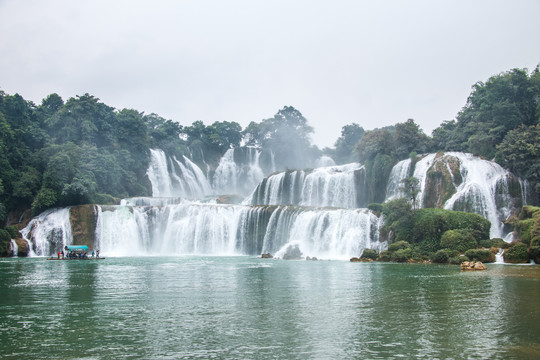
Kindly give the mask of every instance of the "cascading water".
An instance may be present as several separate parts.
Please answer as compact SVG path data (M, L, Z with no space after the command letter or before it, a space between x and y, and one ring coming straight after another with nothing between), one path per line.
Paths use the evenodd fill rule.
M47 256L61 250L67 245L72 244L73 239L72 236L69 212L71 208L61 208L59 209L51 209L42 213L30 221L26 227L20 231L22 236L29 244L29 256Z
M456 152L448 152L441 155L429 154L416 163L413 177L419 178L420 191L417 198L417 204L422 208L426 200L427 193L437 193L440 197L442 190L451 195L440 206L446 209L473 212L481 215L491 221L490 237L495 238L503 238L507 241L511 241L511 235L505 234L503 221L508 218L514 208L519 207L518 202L524 203L526 198L525 191L526 185L496 163L476 157L471 154ZM408 177L410 160L405 160L398 163L392 170L387 189L387 201L404 195L399 190L402 180ZM437 173L441 177L448 176L444 189L432 189L428 188L430 173ZM518 182L520 194L516 197L511 195L511 185L513 181ZM442 185L434 181L431 186Z
M362 165L355 163L343 165L318 168L311 171L288 171L272 175L261 182L246 203L253 205L295 205L324 207L358 208L360 205L358 200L360 185L356 179L356 173L364 169Z
M258 149L247 147L243 148L230 149L223 155L215 172L213 179L214 192L218 194L239 194L246 195L250 193L253 189L264 177L264 173L260 165L259 160L261 153Z
M259 150L247 148L236 154L232 150L227 153L214 174L213 182L217 189L212 189L202 171L186 157L180 161L173 157L167 157L163 151L155 149L151 150L151 162L147 173L152 185L153 198L142 197L125 199L118 206L96 206L96 225L94 247L106 256L174 255L193 254L229 255L234 254L250 255L261 254L263 250L276 252L289 243L297 243L304 254L324 258L347 258L360 255L365 248L379 249L385 245L378 242L378 218L366 209L322 209L308 206L324 206L357 208L355 174L363 168L358 164L326 167L308 171L288 171L263 179L258 188L268 186L269 190L262 193L261 205L229 205L187 200L189 198L200 199L212 192L241 190L241 185L250 185L252 190L263 177L259 163ZM73 241L69 221L69 208L42 214L31 223L25 233L33 244L37 255L50 255L58 248ZM271 206L271 204L293 203L307 206ZM272 163L272 154L268 153L266 161L268 165ZM58 231L58 224L63 224Z
M152 186L152 197L181 197L195 199L201 198L212 193L211 187L204 174L200 168L185 156L183 158L183 162L178 160L174 157L168 158L162 150L156 149L151 149L151 156L150 163L147 174Z
M129 206L101 207L96 234L96 242L103 253L110 256L169 255L191 254L236 255L254 255L266 251L277 251L288 243L298 242L303 252L309 255L325 258L348 258L353 255L359 256L365 248L373 248L378 246L378 218L366 210L329 209L325 210L301 207L249 206L194 203L187 201L179 204L159 207L145 206Z
M14 239L11 239L10 242L10 248L11 256L15 257L18 256L18 246Z
M386 191L386 201L388 201L406 196L402 189L403 185L402 180L407 178L410 171L411 159L407 159L399 162L392 169L389 178Z
M483 216L491 222L490 236L493 238L505 238L503 230L504 226L503 221L511 215L513 202L509 189L509 179L513 176L509 172L505 170L498 164L475 157L470 154L458 153L446 153L445 156L458 158L460 162L460 170L463 180L461 184L457 187L456 192L445 204L443 208L450 209L474 212Z

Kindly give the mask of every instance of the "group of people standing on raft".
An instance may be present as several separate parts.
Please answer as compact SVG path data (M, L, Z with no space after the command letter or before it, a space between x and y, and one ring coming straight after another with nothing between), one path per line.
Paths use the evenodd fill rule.
M88 256L87 252L82 253L80 252L73 251L69 251L68 246L65 246L65 248L58 252L57 251L57 255L58 259L62 259L66 258L71 259L83 259L88 258ZM95 251L93 250L90 257L95 258L93 257L99 258L99 249ZM64 250L66 251L64 254Z

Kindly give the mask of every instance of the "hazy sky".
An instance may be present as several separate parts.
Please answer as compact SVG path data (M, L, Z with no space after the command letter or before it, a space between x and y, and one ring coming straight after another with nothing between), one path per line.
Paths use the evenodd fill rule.
M17 93L37 104L53 91L66 99L89 92L110 106L154 113L188 126L197 119L209 124L215 121L238 121L244 128L249 122L271 117L283 106L292 105L301 111L315 129L313 140L320 147L333 145L344 125L355 122L368 129L394 124L412 118L429 134L443 121L453 119L464 105L474 83L512 68L534 69L540 61L540 0L364 1L269 0L173 1L95 1L0 0L0 89L9 94Z

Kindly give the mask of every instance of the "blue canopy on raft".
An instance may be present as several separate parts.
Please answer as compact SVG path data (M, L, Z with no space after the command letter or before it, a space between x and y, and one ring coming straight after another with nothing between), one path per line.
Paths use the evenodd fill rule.
M68 251L83 252L89 251L88 250L88 246L84 245L68 245L66 246Z

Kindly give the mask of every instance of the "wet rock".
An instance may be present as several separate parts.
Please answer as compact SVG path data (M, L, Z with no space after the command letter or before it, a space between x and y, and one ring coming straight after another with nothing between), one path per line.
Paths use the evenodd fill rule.
M319 259L316 257L311 257L307 256L306 259L306 260L311 261L316 261Z
M352 257L350 260L350 262L373 262L374 260L370 258L364 258Z
M283 256L284 261L285 260L298 260L302 258L302 253L298 245L290 245Z
M482 262L478 261L477 262L471 261L465 261L461 263L461 270L467 270L465 271L471 270L475 271L476 270L487 270L487 268Z
M266 259L272 259L273 257L273 255L269 253L265 253L261 255L261 258Z

